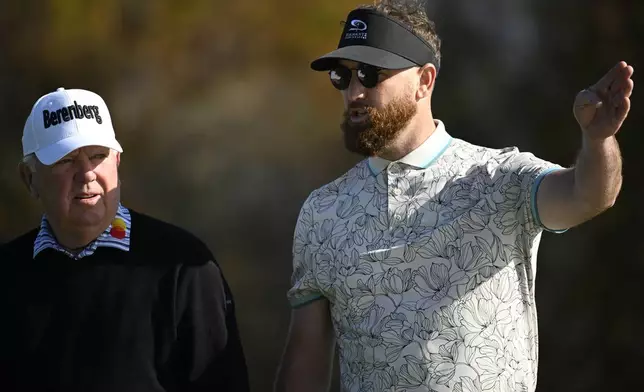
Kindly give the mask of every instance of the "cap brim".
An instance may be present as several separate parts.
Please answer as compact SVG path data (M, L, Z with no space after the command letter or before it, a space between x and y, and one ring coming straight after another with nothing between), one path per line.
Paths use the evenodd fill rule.
M415 63L400 56L384 50L369 46L360 46L348 46L340 48L325 55L315 60L311 64L311 68L316 71L327 71L336 66L339 60L347 60L359 62L386 69L402 69L417 66Z
M54 144L41 149L35 152L35 154L41 163L45 165L52 165L76 149L88 146L100 146L109 148L119 152L123 152L121 145L113 137L105 138L94 135L90 136L86 135L77 135L61 140Z

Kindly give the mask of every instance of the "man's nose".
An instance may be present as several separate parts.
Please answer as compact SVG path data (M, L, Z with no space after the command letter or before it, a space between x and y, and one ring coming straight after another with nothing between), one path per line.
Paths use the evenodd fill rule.
M359 80L357 76L357 72L352 70L352 77L347 91L348 97L349 102L352 102L364 99L365 95L365 91L366 89Z
M76 167L75 180L82 183L88 183L92 182L96 180L96 175L94 172L94 167L91 161L88 157L84 156L80 156L75 160Z

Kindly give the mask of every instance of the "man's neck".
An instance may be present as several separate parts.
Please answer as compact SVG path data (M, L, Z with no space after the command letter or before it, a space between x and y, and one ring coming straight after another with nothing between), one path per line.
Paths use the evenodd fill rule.
M416 149L426 141L435 131L436 125L430 112L430 115L415 116L405 128L401 132L398 138L377 156L390 161L395 161L404 157Z

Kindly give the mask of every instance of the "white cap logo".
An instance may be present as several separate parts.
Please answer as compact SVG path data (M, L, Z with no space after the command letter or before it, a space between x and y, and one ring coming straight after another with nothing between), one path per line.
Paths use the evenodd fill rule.
M43 164L50 165L56 162L71 152L79 148L92 145L103 146L122 152L122 148L116 139L110 115L104 100L98 95L90 91L78 89L67 90L60 88L54 92L44 95L35 103L25 124L22 140L24 156L34 153Z

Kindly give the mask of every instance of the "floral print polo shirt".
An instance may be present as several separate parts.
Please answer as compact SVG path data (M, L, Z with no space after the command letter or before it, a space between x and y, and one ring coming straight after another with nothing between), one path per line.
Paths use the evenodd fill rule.
M537 319L534 288L537 248L544 228L539 220L535 196L541 179L546 173L561 167L514 148L494 149L477 146L450 136L441 120L435 120L437 129L421 146L402 159L392 162L376 157L365 159L336 180L312 192L302 206L294 234L292 287L286 295L294 308L322 298L328 299L339 351L342 390L347 392L370 391L413 392L534 391L536 387L538 352Z

